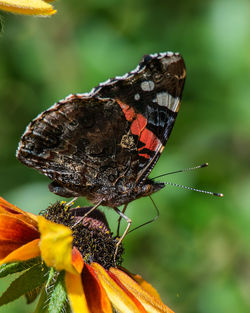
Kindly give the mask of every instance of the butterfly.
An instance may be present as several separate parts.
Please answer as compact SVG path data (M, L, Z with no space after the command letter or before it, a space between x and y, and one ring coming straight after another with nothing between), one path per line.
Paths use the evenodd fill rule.
M36 117L27 127L20 141L16 156L24 164L37 170L51 179L49 190L58 195L65 197L78 197L83 196L96 205L102 205L116 208L121 205L126 204L138 198L150 195L164 187L164 183L156 182L147 177L159 158L169 137L175 122L180 106L186 74L186 70L182 56L178 53L164 52L144 56L136 68L122 76L118 76L100 84L88 93L73 94L60 101Z

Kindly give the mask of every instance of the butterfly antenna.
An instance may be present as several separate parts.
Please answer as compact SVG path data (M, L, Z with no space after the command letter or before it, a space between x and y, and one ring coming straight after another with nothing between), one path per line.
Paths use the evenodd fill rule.
M156 216L152 219L134 228L127 233L130 233L146 225L155 221L159 218L160 213L159 210L151 196L149 194L149 197L151 200L156 211Z
M206 163L193 167L188 168L175 171L166 173L164 174L162 174L158 176L151 178L152 180L165 176L178 173L190 171L206 167L208 166L208 163Z
M186 186L170 182L164 182L165 185L169 185L179 187L185 189L194 191L202 193L208 194L219 197L221 197L225 196L221 193L216 193L204 190L202 190Z

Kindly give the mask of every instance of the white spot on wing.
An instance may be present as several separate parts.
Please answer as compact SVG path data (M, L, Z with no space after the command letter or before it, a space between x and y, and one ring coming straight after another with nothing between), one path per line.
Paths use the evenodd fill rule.
M155 86L153 81L143 81L141 84L141 89L144 91L152 91L154 89L154 85Z
M174 55L170 57L172 58L163 58L161 62L167 66L171 64L179 61L180 59L179 55L174 54Z
M180 101L179 97L174 97L168 93L166 92L159 92L161 93L157 93L156 97L153 101L157 103L158 105L167 107L170 110L174 112L178 112L179 108Z
M134 99L138 101L140 99L140 95L141 94L137 93L134 95Z

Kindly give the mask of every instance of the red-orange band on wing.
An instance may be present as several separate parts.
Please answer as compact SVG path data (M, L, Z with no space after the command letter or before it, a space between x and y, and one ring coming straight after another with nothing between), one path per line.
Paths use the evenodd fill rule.
M147 124L147 120L143 115L139 113L135 113L134 109L125 103L121 102L118 98L116 100L120 106L125 116L125 117L128 121L132 122L131 127L131 133L138 136L140 141L145 144L137 150L139 151L145 148L151 151L157 151L159 147L160 145L161 147L161 142L153 132L146 128ZM151 157L147 154L140 154L139 152L139 155L148 159Z
M130 121L131 122L136 118L136 114L133 108L128 105L127 104L122 102L118 99L116 99L117 102L120 106L125 116L126 120Z
M141 150L145 148L151 151L157 151L158 148L161 144L160 140L154 134L154 133L146 128L145 128L141 134L140 139L140 141L144 143L146 145L142 147L137 150Z

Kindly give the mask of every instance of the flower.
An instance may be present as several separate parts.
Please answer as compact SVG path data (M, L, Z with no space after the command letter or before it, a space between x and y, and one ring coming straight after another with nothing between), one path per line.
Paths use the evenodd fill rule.
M114 253L117 241L112 237L104 214L96 210L83 219L80 223L75 223L91 208L71 208L64 202L57 203L42 212L40 216L25 212L0 197L0 278L8 274L18 272L23 273L10 286L0 298L0 305L10 302L22 295L26 294L26 298L30 303L40 293L37 311L47 303L49 310L57 307L57 312L90 313L134 312L132 313L161 312L174 313L167 306L163 304L156 290L138 275L133 275L123 268L115 266L121 263L121 254L124 248L119 248L117 258L114 262Z
M48 2L54 1L52 0L44 0L46 1L40 0L0 0L0 9L3 10L14 13L29 15L34 15L47 16L55 14L56 12L52 5L48 4Z

